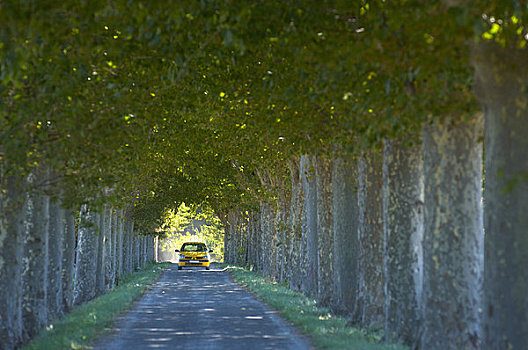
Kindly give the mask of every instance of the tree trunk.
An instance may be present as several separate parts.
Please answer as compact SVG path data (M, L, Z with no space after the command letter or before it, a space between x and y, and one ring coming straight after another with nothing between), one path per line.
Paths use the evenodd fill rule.
M96 294L96 283L98 242L97 229L98 215L87 208L87 206L83 205L80 212L78 234L78 240L76 256L75 275L74 291L73 295L74 297L73 301L74 305L78 305L94 298Z
M357 193L355 180L357 177L357 172L351 160L335 159L333 166L333 178L332 182L333 188L333 223L334 245L334 269L332 305L334 311L344 314L352 314L356 303L358 288L358 279L357 279L359 247L358 236L358 218L359 214Z
M105 290L105 227L104 223L105 219L105 210L102 210L102 212L96 214L96 221L97 229L96 227L98 245L97 245L96 280L96 296L99 296L103 294Z
M258 271L262 271L261 259L262 253L262 248L261 243L262 239L261 220L261 215L260 211L258 211L253 213L254 219L254 230L255 236L254 240L255 244L255 269Z
M385 288L386 292L385 315L385 337L393 341L400 341L414 348L419 340L416 331L419 327L420 303L423 273L422 243L423 235L423 193L424 189L423 170L423 155L421 146L406 147L395 141L386 141L384 146L383 169L383 188L385 252Z
M123 267L123 271L124 275L128 275L131 271L132 244L131 240L132 240L131 234L132 228L132 222L125 217L124 228L124 248Z
M255 252L256 248L255 241L256 234L255 229L255 224L254 213L250 211L248 221L248 255L247 253L248 265L248 266L251 271L254 267L255 263Z
M134 232L132 232L132 238L133 242L132 247L133 253L133 257L132 272L137 270L136 269L139 267L139 242L138 235Z
M281 188L282 193L279 197L277 204L277 217L276 234L277 238L276 249L277 273L277 278L280 283L287 281L286 263L286 255L289 243L287 223L289 219L289 211L285 208L289 209L290 193L287 193L289 189Z
M263 275L269 278L272 278L274 270L273 263L272 230L273 223L272 214L272 209L269 203L263 203L261 206L261 217L260 221L261 225L261 257L262 271Z
M143 246L142 253L142 266L144 266L148 261L148 237L149 236L145 235L143 236L142 237Z
M6 184L2 183L5 193L0 193L0 343L2 347L8 350L14 349L16 345L23 341L22 305L23 289L22 277L23 269L22 263L24 248L22 244L22 239L24 235L24 224L23 222L24 206L23 194L18 183L14 178L11 177L4 180Z
M303 264L305 268L303 278L302 291L308 295L313 296L317 295L318 285L317 271L319 262L318 249L317 214L317 196L314 161L312 156L301 156L300 166L300 170L304 195L303 218L302 222L303 242L303 251L304 259Z
M74 277L75 267L75 253L76 235L75 218L70 210L63 210L65 219L64 224L63 256L62 269L62 280L63 310L67 312L71 311L73 304Z
M107 205L104 210L102 218L102 229L104 245L103 257L104 273L103 271L104 281L104 291L111 290L113 287L114 276L113 275L113 245L112 238L113 234L112 219L112 208Z
M36 189L31 189L26 198L25 229L25 258L26 264L23 276L24 289L23 314L24 331L27 339L31 337L47 324L48 320L48 310L47 306L48 290L48 276L49 258L48 254L49 222L49 197L41 193L38 193ZM33 181L31 174L29 182Z
M121 279L124 273L123 265L124 261L124 257L125 245L126 243L124 237L125 232L124 231L124 225L123 210L118 210L116 217L117 221L117 259L116 284Z
M59 198L50 200L49 209L50 218L49 225L49 251L48 292L48 305L49 319L51 320L62 315L64 311L63 306L63 287L62 283L63 261L63 253L65 221L64 212L61 207L61 202Z
M136 250L136 244L134 228L134 222L130 220L129 231L129 264L128 262L129 268L128 273L130 273L134 272L135 268Z
M367 327L382 327L384 323L384 300L385 296L384 289L383 252L383 228L382 181L382 159L380 155L371 151L359 160L359 186L358 195L359 217L359 236L358 305L357 309L360 322Z
M499 44L480 43L475 52L476 89L477 95L484 108L486 129L485 134L485 233L484 317L485 349L528 349L528 343L528 253L528 152L528 138L525 134L528 129L528 96L526 92L526 83L528 79L528 70L526 66L528 55L525 49L502 48Z
M332 297L332 293L334 273L334 243L332 205L333 207L332 192L332 176L333 166L332 159L318 155L315 159L315 169L317 208L317 224L318 244L319 264L317 265L318 285L318 303L323 306L330 306Z
M116 211L112 207L111 212L111 267L110 274L109 289L114 289L116 282L117 260L117 247L118 225Z
M478 349L480 340L479 319L482 262L483 252L482 203L482 145L479 140L482 134L482 117L476 117L470 122L462 122L454 123L450 120L428 126L424 130L424 196L425 202L423 251L424 261L424 273L422 299L422 326L421 345L422 349Z
M304 195L302 191L302 185L301 180L299 159L296 159L290 162L290 175L292 186L291 194L290 217L290 236L291 243L289 246L289 251L287 264L289 265L289 288L295 290L301 290L301 288L303 277L303 270L302 261L303 257L302 252L302 225L303 199Z
M159 236L155 236L154 241L154 259L157 263L161 262L160 258L159 257Z

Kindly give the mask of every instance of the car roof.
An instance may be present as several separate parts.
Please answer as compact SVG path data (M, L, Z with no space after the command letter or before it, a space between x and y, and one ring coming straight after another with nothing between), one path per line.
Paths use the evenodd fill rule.
M184 243L183 244L183 245L188 244L200 244L207 245L203 242L186 242Z

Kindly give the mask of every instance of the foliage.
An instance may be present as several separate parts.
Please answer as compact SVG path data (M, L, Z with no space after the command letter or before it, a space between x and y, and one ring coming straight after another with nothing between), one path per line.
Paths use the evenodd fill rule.
M45 350L74 349L88 348L90 344L107 333L115 319L132 306L133 302L141 296L158 278L163 271L168 267L168 263L148 263L141 271L133 273L126 277L117 288L103 295L76 308L72 312L57 320L43 330L28 344L22 348L27 350L34 349Z
M380 1L361 0L255 1L209 0L187 2L145 1L4 1L0 2L0 182L13 174L24 176L36 168L50 167L67 204L114 202L121 206L134 208L134 218L141 231L152 234L166 210L183 203L207 204L219 211L250 206L265 195L256 172L265 169L280 176L287 170L276 165L304 152L330 151L335 143L351 153L378 146L385 137L415 143L425 122L455 115L462 119L477 109L473 95L469 44L475 40L492 40L505 47L525 49L528 12L522 2L445 0L425 2L416 0Z
M180 249L183 243L188 242L205 242L208 248L213 250L212 256L215 260L222 261L224 253L224 241L223 243L224 228L218 216L209 208L204 206L198 207L193 207L187 206L184 202L176 209L170 209L166 211L163 217L164 222L159 230L162 234L161 246L162 250L172 252L176 249Z
M350 326L346 319L331 314L328 309L317 306L316 302L299 292L293 291L286 287L270 281L255 273L240 267L226 266L236 281L247 288L260 299L278 311L286 319L290 321L304 333L312 339L318 349L403 349L407 347L397 345L381 343L383 336L380 331L375 331L355 328Z

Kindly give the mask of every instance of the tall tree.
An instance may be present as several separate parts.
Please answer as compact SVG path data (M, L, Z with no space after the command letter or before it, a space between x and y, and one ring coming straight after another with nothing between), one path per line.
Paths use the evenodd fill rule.
M483 107L485 118L485 188L484 192L485 214L485 242L484 291L485 297L483 310L485 339L484 348L495 349L503 348L520 349L528 347L528 286L525 282L528 278L526 269L528 245L526 233L528 228L528 219L525 213L528 206L528 140L523 131L528 129L526 83L528 76L528 71L524 63L528 58L527 49L518 47L526 39L515 35L513 43L505 47L499 42L483 42L476 45L474 55L476 82L476 93ZM511 18L503 26L513 26L516 31L522 25Z
M332 184L333 158L319 155L314 158L316 187L317 209L317 226L318 244L317 248L319 257L317 268L318 284L317 299L320 304L329 307L331 303L334 274L334 236L333 229L332 192L333 188Z
M62 209L64 212L63 216L65 217L63 248L62 277L63 310L67 312L71 311L73 304L74 281L75 271L76 236L77 228L75 222L76 218L73 211L68 209Z
M80 209L79 220L75 272L75 280L73 296L73 301L74 305L78 305L92 299L96 296L96 284L98 241L97 231L98 215L84 204Z
M11 176L6 178L1 178L2 186L5 191L0 196L0 311L0 343L7 349L14 349L17 344L23 340L23 322L22 318L23 282L22 278L23 266L23 258L24 248L22 239L24 238L24 197L21 187L20 181L15 177Z
M66 226L65 221L64 212L61 207L61 203L60 198L52 198L49 205L49 244L48 253L49 257L48 280L49 285L47 299L48 304L47 306L50 320L62 315L64 311L63 306L63 263L65 231Z
M358 288L359 292L357 302L357 317L361 323L367 326L382 327L384 323L384 303L385 299L384 286L385 277L383 267L383 215L382 192L382 157L374 151L369 151L359 159L358 172L358 188L359 226L358 236L359 246Z
M332 182L333 188L333 224L334 246L334 273L332 291L333 309L340 313L349 314L353 314L358 294L358 258L359 252L358 229L358 221L359 215L357 191L357 171L356 162L350 159L336 158L333 163L333 178Z
M24 224L25 237L24 244L25 251L23 261L27 261L23 271L23 287L24 295L22 307L23 311L23 327L26 339L30 337L47 324L49 317L48 302L49 275L49 257L48 253L49 241L49 211L50 197L43 193L43 184L46 180L42 173L33 173L28 176L29 189L26 195L25 205Z
M311 296L316 296L318 288L317 267L319 263L318 246L317 217L317 196L315 174L315 164L312 156L306 155L302 155L300 162L300 170L304 196L304 200L302 222L302 231L303 237L302 246L304 259L303 260L304 271L303 276L302 291Z
M416 330L420 327L420 307L421 298L423 259L422 255L424 187L423 172L423 154L421 145L415 145L410 146L394 140L387 140L384 145L383 160L383 210L384 240L385 244L384 253L386 294L385 301L385 334L388 339L399 340L413 347L417 345L418 339Z
M436 122L424 129L424 200L425 204L423 249L424 261L424 269L422 299L422 321L421 347L429 349L463 348L476 349L480 348L481 335L480 331L481 283L483 256L482 185L482 114L468 121L448 119L442 123Z

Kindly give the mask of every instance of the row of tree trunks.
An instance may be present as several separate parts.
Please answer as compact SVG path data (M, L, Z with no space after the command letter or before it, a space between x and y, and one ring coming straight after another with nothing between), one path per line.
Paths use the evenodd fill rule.
M72 210L63 208L60 196L50 197L47 183L49 176L45 171L39 172L35 171L24 179L12 177L1 179L3 190L0 197L0 348L5 349L14 349L29 339L55 319L70 311L74 305L81 304L114 287L119 279L154 257L154 236L142 236L142 250L138 265L131 264L131 250L124 245L136 239L132 223L123 216L122 212L106 207L100 215L84 205L76 216Z
M246 246L249 250L248 263L272 279L285 279L292 289L301 290L336 311L367 327L384 327L388 339L422 349L477 348L482 344L480 305L481 301L483 252L482 160L482 117L458 121L444 119L425 128L423 134L423 144L410 147L387 139L383 152L367 151L358 160L304 155L290 165L291 188L280 189L277 204L263 202L258 213L249 215L251 226ZM235 230L229 230L228 241L240 234ZM226 249L231 249L232 243L226 241Z

